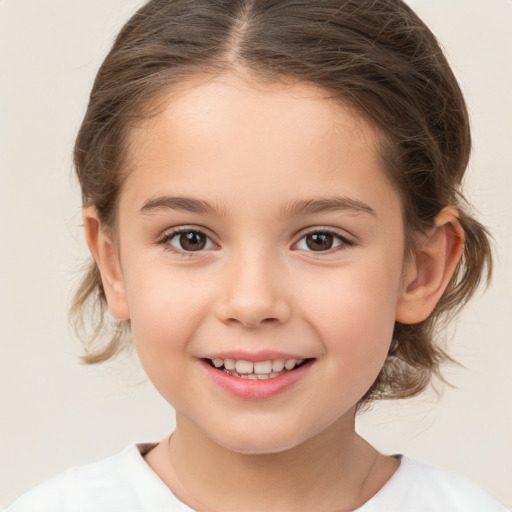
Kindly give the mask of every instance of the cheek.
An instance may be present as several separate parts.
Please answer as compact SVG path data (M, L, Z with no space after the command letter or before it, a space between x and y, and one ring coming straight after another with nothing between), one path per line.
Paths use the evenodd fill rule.
M127 296L131 317L131 326L134 342L141 359L146 355L154 357L165 357L179 351L183 352L184 348L207 311L205 295L198 290L197 283L191 283L186 273L173 271L165 266L153 266L150 271L127 277Z
M313 286L309 288L308 299L304 307L311 324L318 332L319 336L324 342L326 353L333 356L338 366L342 366L347 374L368 373L369 378L380 371L388 351L395 323L395 312L400 280L400 270L397 265L387 266L376 264L342 269L331 278L326 286Z
M150 380L166 401L180 409L184 407L180 401L182 397L182 383L186 380L188 364L192 355L188 352L189 344L202 320L204 309L194 286L187 286L186 281L171 273L168 268L160 270L154 266L150 272L139 276L128 276L127 296L131 315L131 328L134 346L141 364ZM194 393L192 382L188 384L188 393Z

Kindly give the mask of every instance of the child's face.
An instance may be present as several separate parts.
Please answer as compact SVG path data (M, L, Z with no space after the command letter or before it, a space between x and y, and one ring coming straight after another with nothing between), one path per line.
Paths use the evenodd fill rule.
M133 133L130 174L121 193L118 221L123 297L109 302L116 315L130 318L135 346L146 372L161 394L177 409L178 418L223 446L244 453L276 452L296 446L338 424L352 424L354 407L376 378L386 358L403 289L404 237L400 199L386 178L378 156L375 132L354 113L324 99L315 87L304 85L252 85L228 77L194 83L168 102L165 111ZM275 378L253 380L227 374L210 366L209 359L257 361L304 359L308 364Z

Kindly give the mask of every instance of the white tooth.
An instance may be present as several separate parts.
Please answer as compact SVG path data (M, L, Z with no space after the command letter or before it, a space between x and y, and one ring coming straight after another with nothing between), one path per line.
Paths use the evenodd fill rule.
M227 359L225 360L224 361L224 367L228 370L234 370L236 365L235 366L235 361L232 359Z
M244 379L248 379L250 377L247 375L239 375L237 376Z
M276 377L282 374L280 373L282 372L274 372L274 371L269 373L269 378L271 378L271 379Z
M258 374L257 377L259 380L266 380L270 378L269 374L267 373L263 374Z
M223 360L221 359L215 358L214 360L213 358L213 363L216 368L223 366Z
M252 380L257 380L258 378L258 376L256 374L252 373L247 375L247 379Z
M272 361L269 360L267 361L254 362L254 373L259 374L268 374L271 370L272 372Z
M294 359L290 359L285 361L285 365L284 365L287 370L292 370L295 366L297 362L298 361Z
M283 360L274 360L272 364L272 369L274 372L278 372L282 371L285 365L285 361Z
M298 366L304 362L304 359L299 359L301 360L297 360L296 365Z
M253 372L254 365L252 362L240 360L236 362L236 371L241 374L249 374Z

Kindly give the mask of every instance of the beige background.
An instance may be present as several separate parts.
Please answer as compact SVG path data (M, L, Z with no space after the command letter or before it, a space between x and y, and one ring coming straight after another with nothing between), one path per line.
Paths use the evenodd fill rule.
M67 326L66 308L85 250L80 227L79 193L71 172L71 145L85 108L93 77L117 30L140 2L136 0L0 0L0 505L6 505L20 493L69 466L89 462L117 452L130 442L159 439L172 426L173 412L146 381L133 357L98 367L84 367L76 360L80 347ZM506 504L512 506L512 408L511 403L512 319L512 171L511 166L512 72L510 62L512 43L512 2L508 0L410 0L443 43L466 94L471 113L474 132L474 154L467 182L469 193L495 236L498 255L494 283L484 296L474 301L462 316L452 336L451 353L467 367L447 372L458 389L448 389L438 404L432 395L400 404L387 403L359 419L360 429L382 451L403 453L469 476L488 489Z

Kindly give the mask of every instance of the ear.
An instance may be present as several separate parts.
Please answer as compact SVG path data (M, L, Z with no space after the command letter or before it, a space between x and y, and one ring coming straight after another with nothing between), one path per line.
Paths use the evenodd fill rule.
M425 320L431 313L441 297L449 282L461 257L464 245L464 232L459 222L457 210L452 207L446 207L435 217L434 226L426 235L422 236L411 260L404 270L404 279L400 297L397 304L396 321L406 324L414 324Z
M130 319L124 284L124 280L117 250L115 243L105 231L99 218L96 208L92 206L84 208L83 217L86 240L89 248L98 266L110 313L117 319L126 321Z

